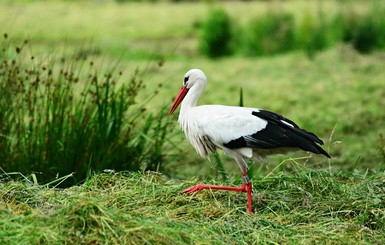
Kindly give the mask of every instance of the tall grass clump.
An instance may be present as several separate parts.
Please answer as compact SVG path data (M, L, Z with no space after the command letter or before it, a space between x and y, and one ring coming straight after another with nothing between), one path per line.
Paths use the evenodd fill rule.
M338 25L332 26L338 23L338 19L333 20L333 24L330 18L329 20L323 11L319 10L316 17L308 13L303 18L299 27L297 38L297 46L301 49L305 50L308 55L311 56L315 53L323 50L331 46L340 41L340 29Z
M230 49L232 39L231 22L230 18L226 11L222 9L216 9L211 11L210 11L208 19L202 24L202 28L199 41L199 48L201 52L209 57L218 57L228 55L231 51L231 47Z
M257 17L251 21L248 27L245 32L245 49L246 55L251 56L267 55L289 51L294 48L295 34L294 36L295 25L294 18L291 14L276 12L271 13L267 13L263 15Z
M6 34L1 42L0 67L0 167L7 172L35 173L41 181L46 181L69 174L74 173L73 183L83 179L90 170L114 169L119 170L138 170L142 167L155 170L162 166L162 149L168 124L166 113L162 111L155 115L145 112L144 104L138 104L135 99L144 87L138 71L134 72L128 81L121 81L123 73L117 66L111 68L95 67L93 61L75 57L50 57L42 59L34 56L26 51L27 42L18 46L13 45Z

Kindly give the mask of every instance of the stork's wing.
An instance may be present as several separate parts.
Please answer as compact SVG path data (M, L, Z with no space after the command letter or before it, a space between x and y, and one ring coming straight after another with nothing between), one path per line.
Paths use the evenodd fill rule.
M306 131L300 128L292 121L278 114L269 111L247 108L233 107L225 113L221 112L222 117L213 115L212 121L207 121L204 132L217 143L219 143L228 148L233 149L246 147L256 149L270 149L286 147L293 147L330 157L327 152L322 149L318 144L323 144L322 140L318 138L315 134Z
M251 135L265 128L267 124L267 121L252 115L253 110L249 108L237 107L214 105L208 106L199 106L198 111L193 114L198 115L196 119L199 125L200 130L203 134L208 136L213 142L219 146L222 146L231 141L247 135Z

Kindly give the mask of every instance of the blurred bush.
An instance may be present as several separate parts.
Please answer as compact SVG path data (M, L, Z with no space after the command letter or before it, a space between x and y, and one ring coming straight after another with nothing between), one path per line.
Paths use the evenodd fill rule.
M118 3L122 3L137 2L148 2L152 3L163 2L193 2L208 1L206 0L114 0Z
M327 14L320 6L316 14L309 12L303 14L301 18L295 19L293 14L279 10L275 11L270 11L264 14L257 16L245 26L240 26L232 20L224 10L218 10L210 11L208 17L201 27L201 35L199 41L201 53L210 57L214 57L223 56L232 53L237 53L248 56L254 56L269 55L286 52L294 50L304 50L310 56L320 51L342 42L351 44L358 51L364 53L370 52L377 49L385 49L385 5L375 0L367 12L358 14L351 5L346 4L342 4L335 14ZM236 33L231 30L235 26L238 28Z
M251 21L251 23L246 27L245 34L245 47L246 55L263 55L279 53L289 51L293 49L295 44L295 27L294 18L291 14L274 12L275 13L268 13L258 17Z
M231 21L229 15L224 10L220 9L216 9L211 11L210 11L208 19L202 24L201 34L199 40L199 47L201 52L206 55L210 57L218 57L230 54L230 47L232 39L231 25Z
M376 49L385 49L385 8L375 7L367 14L363 18L357 25L353 34L352 42L355 49L362 53L367 53L372 51Z

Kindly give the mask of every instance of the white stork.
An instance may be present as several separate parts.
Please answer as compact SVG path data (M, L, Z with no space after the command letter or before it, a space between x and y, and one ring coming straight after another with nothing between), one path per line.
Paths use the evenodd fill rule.
M217 105L206 105L198 106L198 100L205 88L206 84L206 77L202 70L196 69L191 69L185 74L183 85L172 106L169 112L170 116L177 109L178 105L182 102L178 120L187 138L196 150L200 156L208 158L209 152L215 152L218 147L235 160L241 169L243 176L243 185L239 187L199 184L182 191L182 193L197 193L204 189L212 189L233 191L240 192L246 192L248 200L248 212L252 214L252 187L251 182L247 174L247 159L263 158L270 154L279 153L283 153L299 149L323 155L330 158L329 154L318 145L324 143L314 134L306 131L300 128L292 121L278 114L269 111L252 108Z

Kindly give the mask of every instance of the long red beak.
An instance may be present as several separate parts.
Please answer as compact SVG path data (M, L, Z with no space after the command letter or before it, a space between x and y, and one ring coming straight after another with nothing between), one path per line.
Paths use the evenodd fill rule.
M169 112L169 115L173 114L173 113L177 108L182 101L186 95L188 91L188 88L186 86L182 86L182 87L179 92L175 100L174 101L172 106Z

